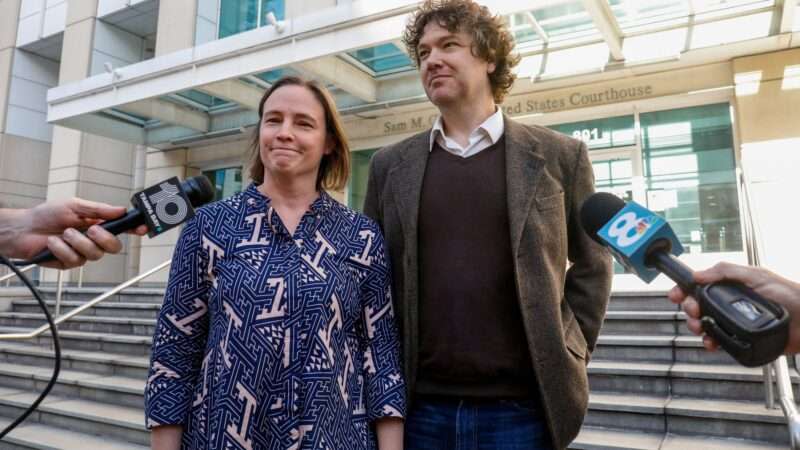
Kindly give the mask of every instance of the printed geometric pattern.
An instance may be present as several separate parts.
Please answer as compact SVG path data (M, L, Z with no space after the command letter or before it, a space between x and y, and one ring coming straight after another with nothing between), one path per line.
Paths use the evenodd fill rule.
M392 308L389 264L380 230L373 221L345 207L322 191L291 237L267 199L251 184L244 192L199 209L182 231L174 255L165 297L154 336L150 371L145 393L147 427L171 424L184 425L183 449L374 449L377 444L369 423L380 417L403 417L405 406L405 387L401 374L398 339Z

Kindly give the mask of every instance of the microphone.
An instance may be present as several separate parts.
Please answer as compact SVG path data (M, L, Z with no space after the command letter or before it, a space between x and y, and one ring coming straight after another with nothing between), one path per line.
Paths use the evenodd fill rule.
M215 189L205 176L197 176L187 179L182 183L175 177L170 178L133 195L130 202L135 206L119 218L100 223L99 226L115 235L135 228L143 224L147 225L149 237L154 237L194 217L194 207L200 206L214 199ZM40 264L54 259L54 256L48 248L29 260L20 262L15 261L15 265Z
M634 202L624 202L613 194L600 192L594 194L584 201L580 213L582 226L592 239L609 248L619 262L648 284L660 273L664 273L686 292L694 296L700 304L702 328L707 334L717 340L722 347L741 364L748 367L755 367L769 363L782 354L788 340L789 328L789 313L781 306L759 295L740 283L728 280L709 284L698 284L693 279L693 271L676 257L683 252L683 248L669 225L663 218Z

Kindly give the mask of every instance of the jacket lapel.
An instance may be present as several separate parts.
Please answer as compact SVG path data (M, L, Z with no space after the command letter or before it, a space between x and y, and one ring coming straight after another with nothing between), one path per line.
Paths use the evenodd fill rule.
M522 125L511 120L505 115L506 165L507 205L508 209L512 250L515 257L518 253L522 235L526 222L533 204L534 195L545 160L537 152L538 140Z
M390 170L389 176L391 183L398 215L401 221L407 250L416 249L417 241L417 230L420 195L429 152L430 133L421 133L410 140L404 152L405 156L402 162Z

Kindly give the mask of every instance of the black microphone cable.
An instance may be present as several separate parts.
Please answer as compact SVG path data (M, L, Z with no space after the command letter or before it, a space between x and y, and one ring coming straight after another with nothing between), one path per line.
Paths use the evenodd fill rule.
M39 291L31 282L26 275L19 270L16 266L19 262L12 262L0 253L0 262L10 268L23 282L28 288L37 301L43 312L49 325L53 342L55 362L52 375L46 387L35 401L18 417L4 429L0 433L0 440L25 420L39 405L50 392L55 384L60 373L61 361L61 346L56 325Z

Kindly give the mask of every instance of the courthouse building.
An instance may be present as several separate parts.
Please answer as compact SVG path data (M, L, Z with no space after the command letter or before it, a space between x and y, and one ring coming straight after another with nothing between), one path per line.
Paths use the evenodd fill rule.
M330 88L344 119L353 150L352 178L346 190L334 196L357 210L362 206L370 156L379 148L429 128L437 113L424 95L417 72L399 39L415 0L0 0L0 202L7 207L27 207L46 200L77 196L123 206L134 192L171 176L186 177L204 173L216 184L219 198L240 191L248 182L245 162L257 116L256 110L263 90L283 74L299 74L319 80ZM485 0L491 10L508 18L521 57L515 85L502 106L507 115L521 122L546 126L587 142L598 188L644 204L668 219L688 252L681 258L698 269L721 260L747 262L745 228L755 223L764 265L800 280L800 266L794 262L800 243L794 233L800 216L800 8L798 0ZM178 233L174 231L153 239L128 238L124 252L87 265L82 280L91 283L116 283L169 259ZM617 266L616 289L645 289ZM150 280L163 283L165 271ZM663 280L653 285L659 289L671 284Z

